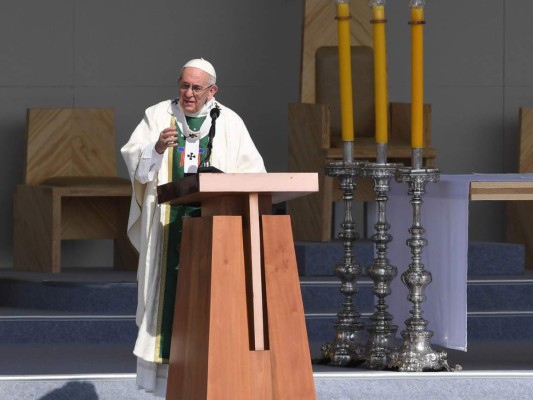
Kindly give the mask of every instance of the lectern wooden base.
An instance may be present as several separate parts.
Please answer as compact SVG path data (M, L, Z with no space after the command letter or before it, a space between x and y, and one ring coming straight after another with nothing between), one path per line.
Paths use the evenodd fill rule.
M290 216L271 216L272 203L282 202L318 191L318 174L209 174L202 173L158 187L158 199L160 203L181 204L201 202L202 217L186 219L184 223L168 378L167 400L312 400L316 398L290 219Z
M218 216L189 219L185 221L180 268L172 341L167 392L167 399L200 400L204 399L253 400L288 399L315 400L314 384L290 221L288 216L263 216L262 217L262 238L264 273L264 307L266 311L265 350L254 350L254 336L249 316L249 303L247 299L244 241L241 216Z

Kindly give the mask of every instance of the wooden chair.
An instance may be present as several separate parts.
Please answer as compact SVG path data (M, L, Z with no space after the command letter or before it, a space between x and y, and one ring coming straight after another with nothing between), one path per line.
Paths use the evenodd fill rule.
M338 62L338 48L334 46L324 46L317 49L316 56L315 91L317 103L289 103L289 172L320 172L320 192L288 203L288 209L293 221L294 234L297 240L326 241L331 240L332 220L332 204L343 197L338 188L338 180L325 176L324 167L329 161L343 159L343 145L341 137L340 104ZM352 46L351 51L355 138L354 143L354 155L356 159L372 161L376 159L373 62L373 49L367 46ZM389 129L388 162L399 162L409 165L411 160L410 131L410 103L389 103ZM431 107L427 103L424 107L424 135L425 147L423 154L425 165L433 165L437 153L431 146ZM367 201L374 201L372 182L358 179L357 199Z
M506 238L508 242L525 244L525 249L526 267L533 270L533 202L529 201L511 201L506 204L507 219L506 224ZM519 158L519 173L533 173L533 107L519 107L519 127L520 135Z
M61 241L72 239L114 239L114 267L122 269L136 269L138 256L126 236L131 190L130 180L116 177L116 166L114 113L113 109L27 109L27 141L24 183L16 187L14 194L14 269L56 273L61 271Z

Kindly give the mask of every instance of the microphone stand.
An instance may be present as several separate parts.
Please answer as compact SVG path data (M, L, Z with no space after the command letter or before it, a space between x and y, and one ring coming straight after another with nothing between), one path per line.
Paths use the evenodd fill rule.
M217 105L210 111L210 115L212 120L211 122L211 126L209 131L208 136L209 137L207 146L206 155L203 161L199 167L197 173L205 172L224 172L214 167L210 166L210 161L209 161L212 149L213 139L215 135L216 125L216 120L220 114L220 110Z

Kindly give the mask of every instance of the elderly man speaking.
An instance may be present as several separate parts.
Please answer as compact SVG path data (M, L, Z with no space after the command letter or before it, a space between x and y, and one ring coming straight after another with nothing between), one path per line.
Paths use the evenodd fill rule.
M128 227L128 235L132 243L139 252L138 279L138 301L136 319L139 330L134 352L137 357L137 382L139 386L159 397L165 397L176 286L179 266L182 218L199 215L199 208L185 206L157 205L157 186L183 178L185 173L195 173L201 165L209 165L228 173L253 173L266 172L263 160L255 146L243 121L235 112L219 103L214 97L218 90L215 70L211 63L203 59L192 59L183 66L178 82L179 96L173 100L166 100L148 108L143 118L121 151L128 168L133 190Z

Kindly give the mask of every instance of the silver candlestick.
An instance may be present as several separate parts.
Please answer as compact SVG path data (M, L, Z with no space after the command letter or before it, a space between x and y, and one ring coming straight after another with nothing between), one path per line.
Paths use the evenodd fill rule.
M326 169L327 176L340 177L340 188L343 193L344 209L344 219L341 225L344 231L338 235L344 242L344 253L341 261L335 266L335 273L341 281L340 291L345 297L342 310L337 315L338 319L335 323L336 336L333 342L323 344L321 349L323 357L321 362L336 366L356 365L363 362L364 340L362 336L364 331L364 324L360 322L360 314L355 307L353 299L357 292L357 280L362 271L362 267L358 264L353 255L353 242L356 238L355 225L352 215L353 194L356 188L355 177L360 175L363 163L346 161L334 161L327 164ZM348 149L348 155L344 159L353 160L351 153Z
M374 225L376 232L371 238L375 245L376 257L367 271L373 282L373 292L377 300L375 307L376 311L370 317L370 323L367 329L369 334L365 350L365 359L371 369L382 369L386 367L391 353L394 349L395 337L398 327L391 323L393 317L387 310L388 306L385 299L391 292L390 284L397 274L397 268L391 264L387 256L387 247L392 238L388 231L390 227L386 217L386 206L388 199L388 193L390 189L390 181L395 175L397 169L401 164L381 162L387 158L378 157L378 163L367 163L363 169L363 176L373 179L375 196L378 212L376 225Z
M433 350L430 342L433 332L427 329L428 322L422 317L423 313L421 303L426 300L425 287L431 283L432 279L431 273L426 270L421 260L422 249L427 245L427 241L423 236L425 231L421 224L421 213L422 197L425 192L425 187L428 182L437 183L440 177L440 172L436 169L420 167L421 162L415 162L413 167L398 168L396 180L401 183L406 182L409 187L410 202L413 210L413 223L409 231L411 237L406 241L411 250L411 262L407 270L401 277L403 283L408 287L409 293L407 298L413 305L410 312L412 316L405 321L406 329L401 332L403 341L399 350L391 354L389 367L402 371L413 372L446 370L451 371L460 367L452 368L447 364L447 352Z

